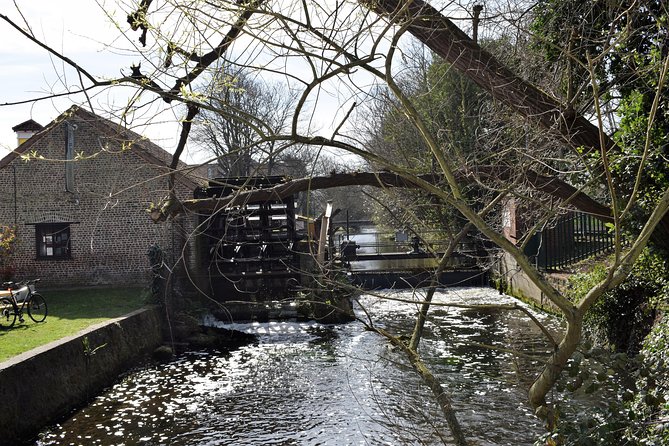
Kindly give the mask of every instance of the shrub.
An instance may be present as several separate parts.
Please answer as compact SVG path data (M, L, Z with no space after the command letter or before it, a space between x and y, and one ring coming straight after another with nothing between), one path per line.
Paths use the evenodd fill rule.
M16 227L14 226L0 225L0 279L4 281L11 280L14 272L14 266L13 268L12 258L17 240Z
M585 320L586 325L599 341L609 345L618 352L625 352L631 355L639 353L644 337L648 334L657 315L658 308L669 300L669 264L663 254L652 248L647 248L636 262L629 277L615 289L608 292L590 309ZM589 272L577 274L570 278L570 290L574 299L579 299L593 286L605 277L605 262L611 261L610 257L604 262L596 263Z
M625 436L636 444L655 445L669 445L669 317L664 316L653 328L644 341L641 356L645 367L639 370L636 383L637 391L629 406L629 412L637 422L628 428Z
M653 445L669 445L669 317L663 315L669 302L669 261L659 252L648 247L636 264L628 279L615 289L607 293L589 312L586 318L586 324L590 332L595 334L594 339L614 348L615 352L585 342L570 361L556 387L557 391L578 393L583 397L596 392L599 396L586 402L587 409L562 403L559 423L554 431L541 437L536 444L630 445L634 444ZM571 297L578 301L593 285L605 278L605 264L609 259L592 266L588 272L573 275L570 282Z

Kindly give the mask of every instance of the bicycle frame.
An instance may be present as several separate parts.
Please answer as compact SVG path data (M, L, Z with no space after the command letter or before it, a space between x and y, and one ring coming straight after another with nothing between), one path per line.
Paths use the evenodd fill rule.
M0 314L0 328L5 329L13 326L18 316L19 322L24 322L24 310L34 322L42 322L46 319L48 311L46 302L42 296L35 291L35 285L40 279L34 279L21 282L20 283L8 282L3 283L4 290L0 291L0 305L2 306Z
M23 308L28 297L35 292L35 285L34 281L31 281L22 283L20 288L13 290L10 288L0 291L0 298L6 297L13 301L16 306L19 307L19 303L21 303L20 307Z

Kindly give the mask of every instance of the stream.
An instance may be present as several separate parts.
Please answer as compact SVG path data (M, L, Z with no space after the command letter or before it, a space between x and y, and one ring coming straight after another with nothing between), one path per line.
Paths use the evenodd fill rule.
M431 393L401 355L377 334L366 330L361 322L327 326L316 322L272 322L224 325L256 335L259 342L228 352L187 352L164 364L151 364L135 370L68 419L41 432L37 445L449 445L449 432ZM543 429L527 404L527 389L550 349L539 329L520 312L442 307L434 307L421 346L421 355L451 395L459 419L472 445L531 445ZM409 333L417 306L379 298L384 296L412 299L412 291L383 291L376 296L364 295L359 300L376 324L394 333ZM500 304L517 302L489 288L452 288L435 293L436 303ZM559 323L544 314L536 316L552 330L559 330ZM358 317L367 317L359 308Z

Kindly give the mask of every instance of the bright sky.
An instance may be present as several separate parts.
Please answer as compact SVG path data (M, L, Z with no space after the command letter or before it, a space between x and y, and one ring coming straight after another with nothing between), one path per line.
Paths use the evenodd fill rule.
M95 75L111 78L120 76L122 70L129 74L128 67L139 60L105 44L128 48L129 44L112 23L112 19L119 23L125 32L129 27L126 21L127 11L118 10L113 0L0 0L0 14L6 15L25 28L24 22L15 5L19 7L35 36L73 60ZM79 83L77 76L60 61L21 34L4 20L0 20L0 60L3 66L0 75L0 158L17 146L16 134L10 128L28 119L32 119L45 126L73 104L81 104L86 98L80 94L69 97L50 99L18 105L3 105L8 103L24 101L47 96L52 92L63 92L77 87ZM169 150L174 148L179 129L172 116L163 116L162 122L170 121L172 123L134 129ZM105 90L90 99L96 111L122 107L129 100L115 88L113 96ZM111 19L102 12L105 2L114 8L110 11Z
M126 19L128 11L117 7L118 0L0 0L0 14L6 15L25 29L24 18L37 38L76 62L95 76L101 78L114 78L129 74L129 66L142 61L135 47L140 32L130 32ZM10 128L31 118L44 126L74 104L88 104L87 98L81 94L35 101L35 99L80 88L80 82L74 70L20 33L4 20L0 20L0 60L2 67L0 74L0 158L16 147L16 135ZM182 106L171 108L158 99L151 107L142 108L135 121L129 123L133 130L146 136L170 152L175 148L180 128L178 123L185 113ZM319 102L309 122L311 129L325 130L328 135L345 115L351 104L350 90L335 84L329 91L315 91L310 98ZM95 112L106 117L105 111L123 109L134 89L116 86L109 90L99 90L89 98ZM183 161L203 160L203 155L192 148ZM149 117L154 121L151 126L143 126L142 119ZM156 98L152 93L148 92L142 98ZM25 104L3 105L25 101ZM133 39L129 42L126 34Z

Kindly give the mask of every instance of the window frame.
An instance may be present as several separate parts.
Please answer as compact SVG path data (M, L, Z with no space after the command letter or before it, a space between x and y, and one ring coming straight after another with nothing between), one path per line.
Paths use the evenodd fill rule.
M36 256L37 260L64 260L71 259L71 223L67 222L46 222L35 224L35 238ZM57 240L52 239L55 234L57 236ZM65 239L62 238L63 235L67 235ZM44 238L51 237L49 241ZM48 253L50 248L51 254Z

